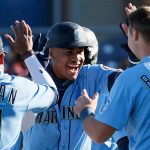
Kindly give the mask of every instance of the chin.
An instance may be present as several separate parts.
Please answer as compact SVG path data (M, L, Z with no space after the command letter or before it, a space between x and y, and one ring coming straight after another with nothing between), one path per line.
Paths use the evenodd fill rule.
M77 76L73 77L70 77L69 80L73 81L77 79Z
M68 78L69 80L73 80L72 81L77 79L78 74L74 74L76 75L70 76Z

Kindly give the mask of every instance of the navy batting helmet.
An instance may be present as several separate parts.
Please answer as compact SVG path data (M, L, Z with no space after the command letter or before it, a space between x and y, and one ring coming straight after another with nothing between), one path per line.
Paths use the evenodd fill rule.
M71 22L60 22L62 23L58 23L51 27L47 35L47 46L50 48L69 48L82 47L86 47L90 46L88 45L85 33L82 27L79 25L75 23Z
M85 60L84 64L95 64L97 63L98 55L98 43L95 33L91 30L89 28L83 27L84 30L86 34L87 42L90 47L87 47L85 51Z

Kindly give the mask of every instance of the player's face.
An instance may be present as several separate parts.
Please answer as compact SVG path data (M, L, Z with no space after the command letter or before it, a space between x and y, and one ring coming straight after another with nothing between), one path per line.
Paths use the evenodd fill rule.
M84 48L67 49L57 48L53 48L51 49L50 50L50 55L52 62L52 67L55 74L58 78L63 79L75 80L76 79L79 72L84 62L85 57L84 56Z

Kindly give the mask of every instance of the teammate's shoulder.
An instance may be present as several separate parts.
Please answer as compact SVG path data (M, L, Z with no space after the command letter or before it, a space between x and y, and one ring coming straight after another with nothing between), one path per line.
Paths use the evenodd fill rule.
M140 69L140 65L137 65L130 67L124 70L122 74L124 76L132 74L132 75L136 73L137 72L142 71Z
M29 79L25 77L17 76L11 75L11 80L12 84L13 84L18 87L19 85L19 87L22 86L28 87L29 85L32 86L33 86L33 82L35 81L32 81Z
M13 82L16 76L7 74L8 73L0 73L0 80L4 82L5 82L9 83L7 82Z
M135 74L134 70L133 72L134 68L128 68L122 72L118 77L118 80L122 82L127 82L125 81L130 82L130 79L131 81L133 77L134 79L134 72Z
M101 64L100 65L101 69L104 70L109 70L113 72L122 72L123 70L122 69L118 69L114 68Z
M145 70L145 66L144 68L141 62L140 64L138 64L129 68L127 68L127 69L123 71L123 74L122 72L120 76L122 79L125 78L129 81L129 80L133 80L137 78L142 75L142 74L147 72L147 70Z
M100 72L103 73L101 72L105 73L108 72L106 73L110 72L108 73L115 72L120 72L124 71L121 69L117 69L106 66L102 64L95 64L93 65L85 65L82 67L82 71L86 71L90 72L88 71L92 72L90 71L94 72L98 72L96 73Z

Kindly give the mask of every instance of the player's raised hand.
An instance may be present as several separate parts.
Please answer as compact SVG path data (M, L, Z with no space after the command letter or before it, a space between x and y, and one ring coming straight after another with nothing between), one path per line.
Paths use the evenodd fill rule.
M23 20L20 22L17 20L16 22L15 20L15 25L11 25L11 30L13 31L15 38L15 39L11 36L7 34L5 34L5 36L13 50L14 50L21 55L24 56L28 53L30 53L32 50L33 45L32 36L32 31L29 25Z
M131 3L130 2L126 8L125 6L125 11L127 16L129 16L129 14L130 14L136 10L137 9L136 6Z
M127 7L125 7L125 11L128 18L129 14L130 14L136 10L137 9L136 6L132 5L132 3L129 3ZM128 36L128 20L126 20L126 23L122 23L120 24L120 28L122 31L126 36L127 38Z
M82 92L82 95L76 100L75 104L76 106L75 107L75 111L77 115L80 115L80 113L84 108L89 107L91 107L94 111L96 108L99 95L97 92L95 93L92 99L90 98L89 97L87 92L85 88Z

